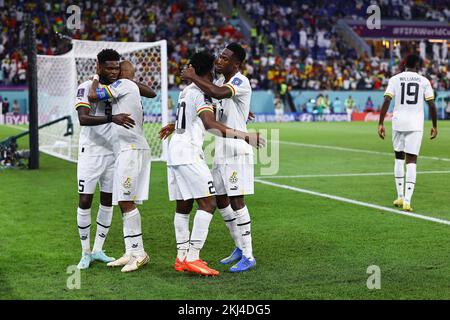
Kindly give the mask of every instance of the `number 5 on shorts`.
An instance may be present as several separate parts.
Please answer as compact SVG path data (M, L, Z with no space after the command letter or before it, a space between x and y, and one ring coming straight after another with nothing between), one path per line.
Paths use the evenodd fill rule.
M84 191L84 184L85 180L79 180L79 185L78 183L79 190L78 188L79 193L83 193Z

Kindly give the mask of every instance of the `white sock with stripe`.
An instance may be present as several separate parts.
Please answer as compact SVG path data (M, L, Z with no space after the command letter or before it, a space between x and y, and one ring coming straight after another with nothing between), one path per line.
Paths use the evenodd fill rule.
M123 229L125 245L126 250L126 254L132 254L138 256L144 255L144 249L142 235L141 222L141 218L139 210L137 208L129 212L123 214Z
M194 220L193 227L189 244L189 249L186 260L190 262L200 259L199 258L200 251L203 247L207 237L210 223L213 215L205 211L201 210L197 210Z
M405 194L405 202L409 204L411 203L411 199L413 194L416 181L416 164L414 163L410 163L406 164L406 173Z
M189 238L190 234L189 229L189 224L190 214L185 214L175 213L174 222L175 232L177 247L177 258L183 261L187 254L189 247Z
M80 238L81 242L82 250L83 253L90 253L90 236L91 214L91 209L84 209L78 208L77 211L77 221Z
M93 248L93 252L101 251L102 249L107 235L111 224L113 213L113 207L104 206L100 204L97 216L97 227L95 240Z
M240 240L241 240L239 228L238 228L236 219L235 214L233 210L230 205L227 207L219 210L229 231L231 236L235 242L235 246L241 249L242 249L242 246Z
M239 228L241 239L243 255L248 258L253 258L252 245L251 226L251 222L249 212L245 205L243 208L235 211L235 214L238 228Z
M396 186L398 198L402 198L403 200L404 194L404 184L405 172L404 168L405 160L399 159L395 159L394 172Z

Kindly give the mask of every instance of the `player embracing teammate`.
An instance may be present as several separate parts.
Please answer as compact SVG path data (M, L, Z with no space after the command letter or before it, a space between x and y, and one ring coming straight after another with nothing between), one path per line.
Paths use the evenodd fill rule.
M252 245L251 222L249 211L245 203L244 197L254 193L253 148L246 141L238 139L230 139L216 135L215 146L215 157L212 171L213 183L215 189L217 205L234 241L235 247L230 255L219 262L223 264L232 265L229 272L244 272L256 268L256 260L253 255ZM221 53L215 63L215 70L222 76L213 82L197 74L195 68L191 66L183 71L182 76L184 80L193 82L205 95L211 98L216 106L216 120L226 126L240 131L247 132L246 124L250 110L250 103L252 90L248 78L241 74L239 70L246 57L245 49L237 43L230 43ZM162 137L168 136L173 129L168 126L161 130Z

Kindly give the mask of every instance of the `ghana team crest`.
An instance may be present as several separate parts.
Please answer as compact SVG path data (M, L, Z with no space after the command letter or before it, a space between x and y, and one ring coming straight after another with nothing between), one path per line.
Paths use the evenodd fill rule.
M237 183L238 179L236 170L235 172L234 170L233 172L229 179L230 183Z
M131 178L129 177L127 178L126 179L123 184L123 187L127 189L131 188Z

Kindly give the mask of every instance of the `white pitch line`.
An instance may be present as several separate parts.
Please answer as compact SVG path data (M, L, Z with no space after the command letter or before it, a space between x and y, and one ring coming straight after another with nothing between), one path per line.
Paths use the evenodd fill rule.
M26 131L28 130L22 127L14 126L15 125L6 124L5 126L10 128L15 129L22 131Z
M254 178L261 179L272 179L295 178L308 178L331 177L347 177L370 176L388 176L393 175L393 172L382 172L378 173L353 173L331 174L324 174L302 175L294 175L266 176L258 176ZM416 173L418 174L446 174L450 173L450 169L446 171L422 171Z
M375 151L371 150L357 149L342 147L323 145L311 144L294 142L284 141L277 141L281 144L284 144L303 147L317 148L322 149L327 149L339 151L354 152L360 153L373 154L389 156L393 157L394 153L383 152ZM438 160L450 162L450 158L435 157L419 155L419 159L423 159Z
M275 183L267 181L255 179L255 181L264 184L271 186L289 190L307 194L321 197L352 204L371 208L384 211L416 218L420 219L434 222L442 224L450 225L450 221L418 214L402 211L386 207L346 198L313 191Z

